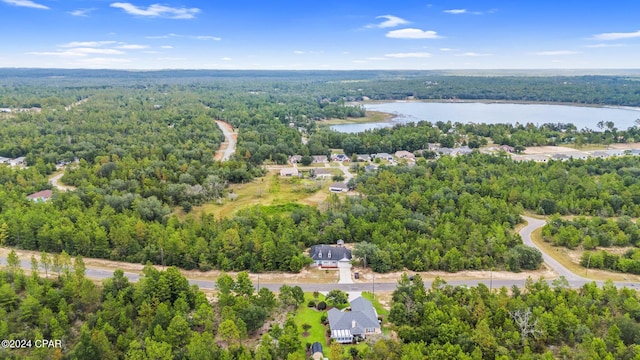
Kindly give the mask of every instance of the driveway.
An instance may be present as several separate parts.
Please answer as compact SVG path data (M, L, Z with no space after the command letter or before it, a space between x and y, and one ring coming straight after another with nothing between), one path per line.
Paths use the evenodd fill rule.
M347 262L339 262L338 268L339 270L339 284L353 284L353 281L351 275L351 264Z

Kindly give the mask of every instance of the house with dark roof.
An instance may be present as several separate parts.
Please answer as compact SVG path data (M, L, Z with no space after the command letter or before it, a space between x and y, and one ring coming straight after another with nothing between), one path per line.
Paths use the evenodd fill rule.
M351 251L341 245L336 246L326 245L315 245L310 247L310 256L316 265L323 268L337 268L339 263L342 261L346 261L348 262L352 259Z
M44 190L29 195L26 197L30 200L36 202L45 202L49 200L52 196L52 191L50 190Z
M356 339L365 339L366 335L377 334L381 333L381 329L377 313L369 300L359 297L350 302L350 311L341 311L335 308L329 309L328 316L331 338L340 343L351 343Z
M333 154L332 157L332 161L336 161L339 162L344 161L349 162L350 160L350 159L347 155L343 154Z

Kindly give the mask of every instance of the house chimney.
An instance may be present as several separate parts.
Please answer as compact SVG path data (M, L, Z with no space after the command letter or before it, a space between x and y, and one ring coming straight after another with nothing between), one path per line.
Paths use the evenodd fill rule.
M356 321L354 320L352 320L352 328L355 328L356 326Z

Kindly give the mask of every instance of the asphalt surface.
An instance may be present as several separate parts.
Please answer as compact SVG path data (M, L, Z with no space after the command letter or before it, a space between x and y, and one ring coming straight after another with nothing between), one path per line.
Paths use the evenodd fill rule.
M219 121L216 121L217 124L222 131L228 144L227 148L226 148L222 157L221 161L228 161L235 151L236 147L236 142L232 135L233 133L229 131L226 127L221 125Z
M329 291L333 289L340 289L348 292L371 291L392 291L396 289L397 282L373 282L369 283L340 284L336 283L319 284L291 283L287 285L293 286L297 285L301 287L303 291ZM513 286L523 287L526 280L482 279L472 280L452 280L446 281L448 285L473 287L481 283L493 289L504 287L509 288ZM542 251L545 262L559 274L567 279L569 286L573 288L578 288L593 281L574 274ZM536 247L531 240L531 233L545 224L545 220L523 217L529 223L520 232L525 245ZM85 273L88 278L100 280L112 277L114 272L107 270L87 267ZM210 290L215 289L215 282L210 280L188 279L190 283L204 290ZM280 283L265 283L253 284L258 288L265 287L275 292L284 284ZM613 282L617 286L640 290L640 282ZM140 273L125 272L124 274L130 281L137 282L142 277ZM30 271L32 263L28 260L21 260L20 266L26 271ZM424 281L425 287L430 288L433 280ZM0 265L6 265L6 257L0 257ZM49 268L49 275L57 272ZM598 285L602 285L604 281L595 281ZM551 284L554 279L546 280ZM44 272L42 266L39 272Z

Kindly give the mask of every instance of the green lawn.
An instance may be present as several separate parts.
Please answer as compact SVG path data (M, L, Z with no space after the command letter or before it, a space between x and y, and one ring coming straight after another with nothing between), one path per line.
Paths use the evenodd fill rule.
M318 298L314 298L312 293L305 293L305 301L297 311L294 319L300 330L300 339L303 345L309 343L320 342L323 346L323 348L328 348L325 339L326 328L320 321L323 311L319 311L314 308L309 308L307 305L310 300L314 300L316 303L324 300L324 295L320 294ZM306 323L312 326L309 331L309 336L303 336L303 330L302 325Z

